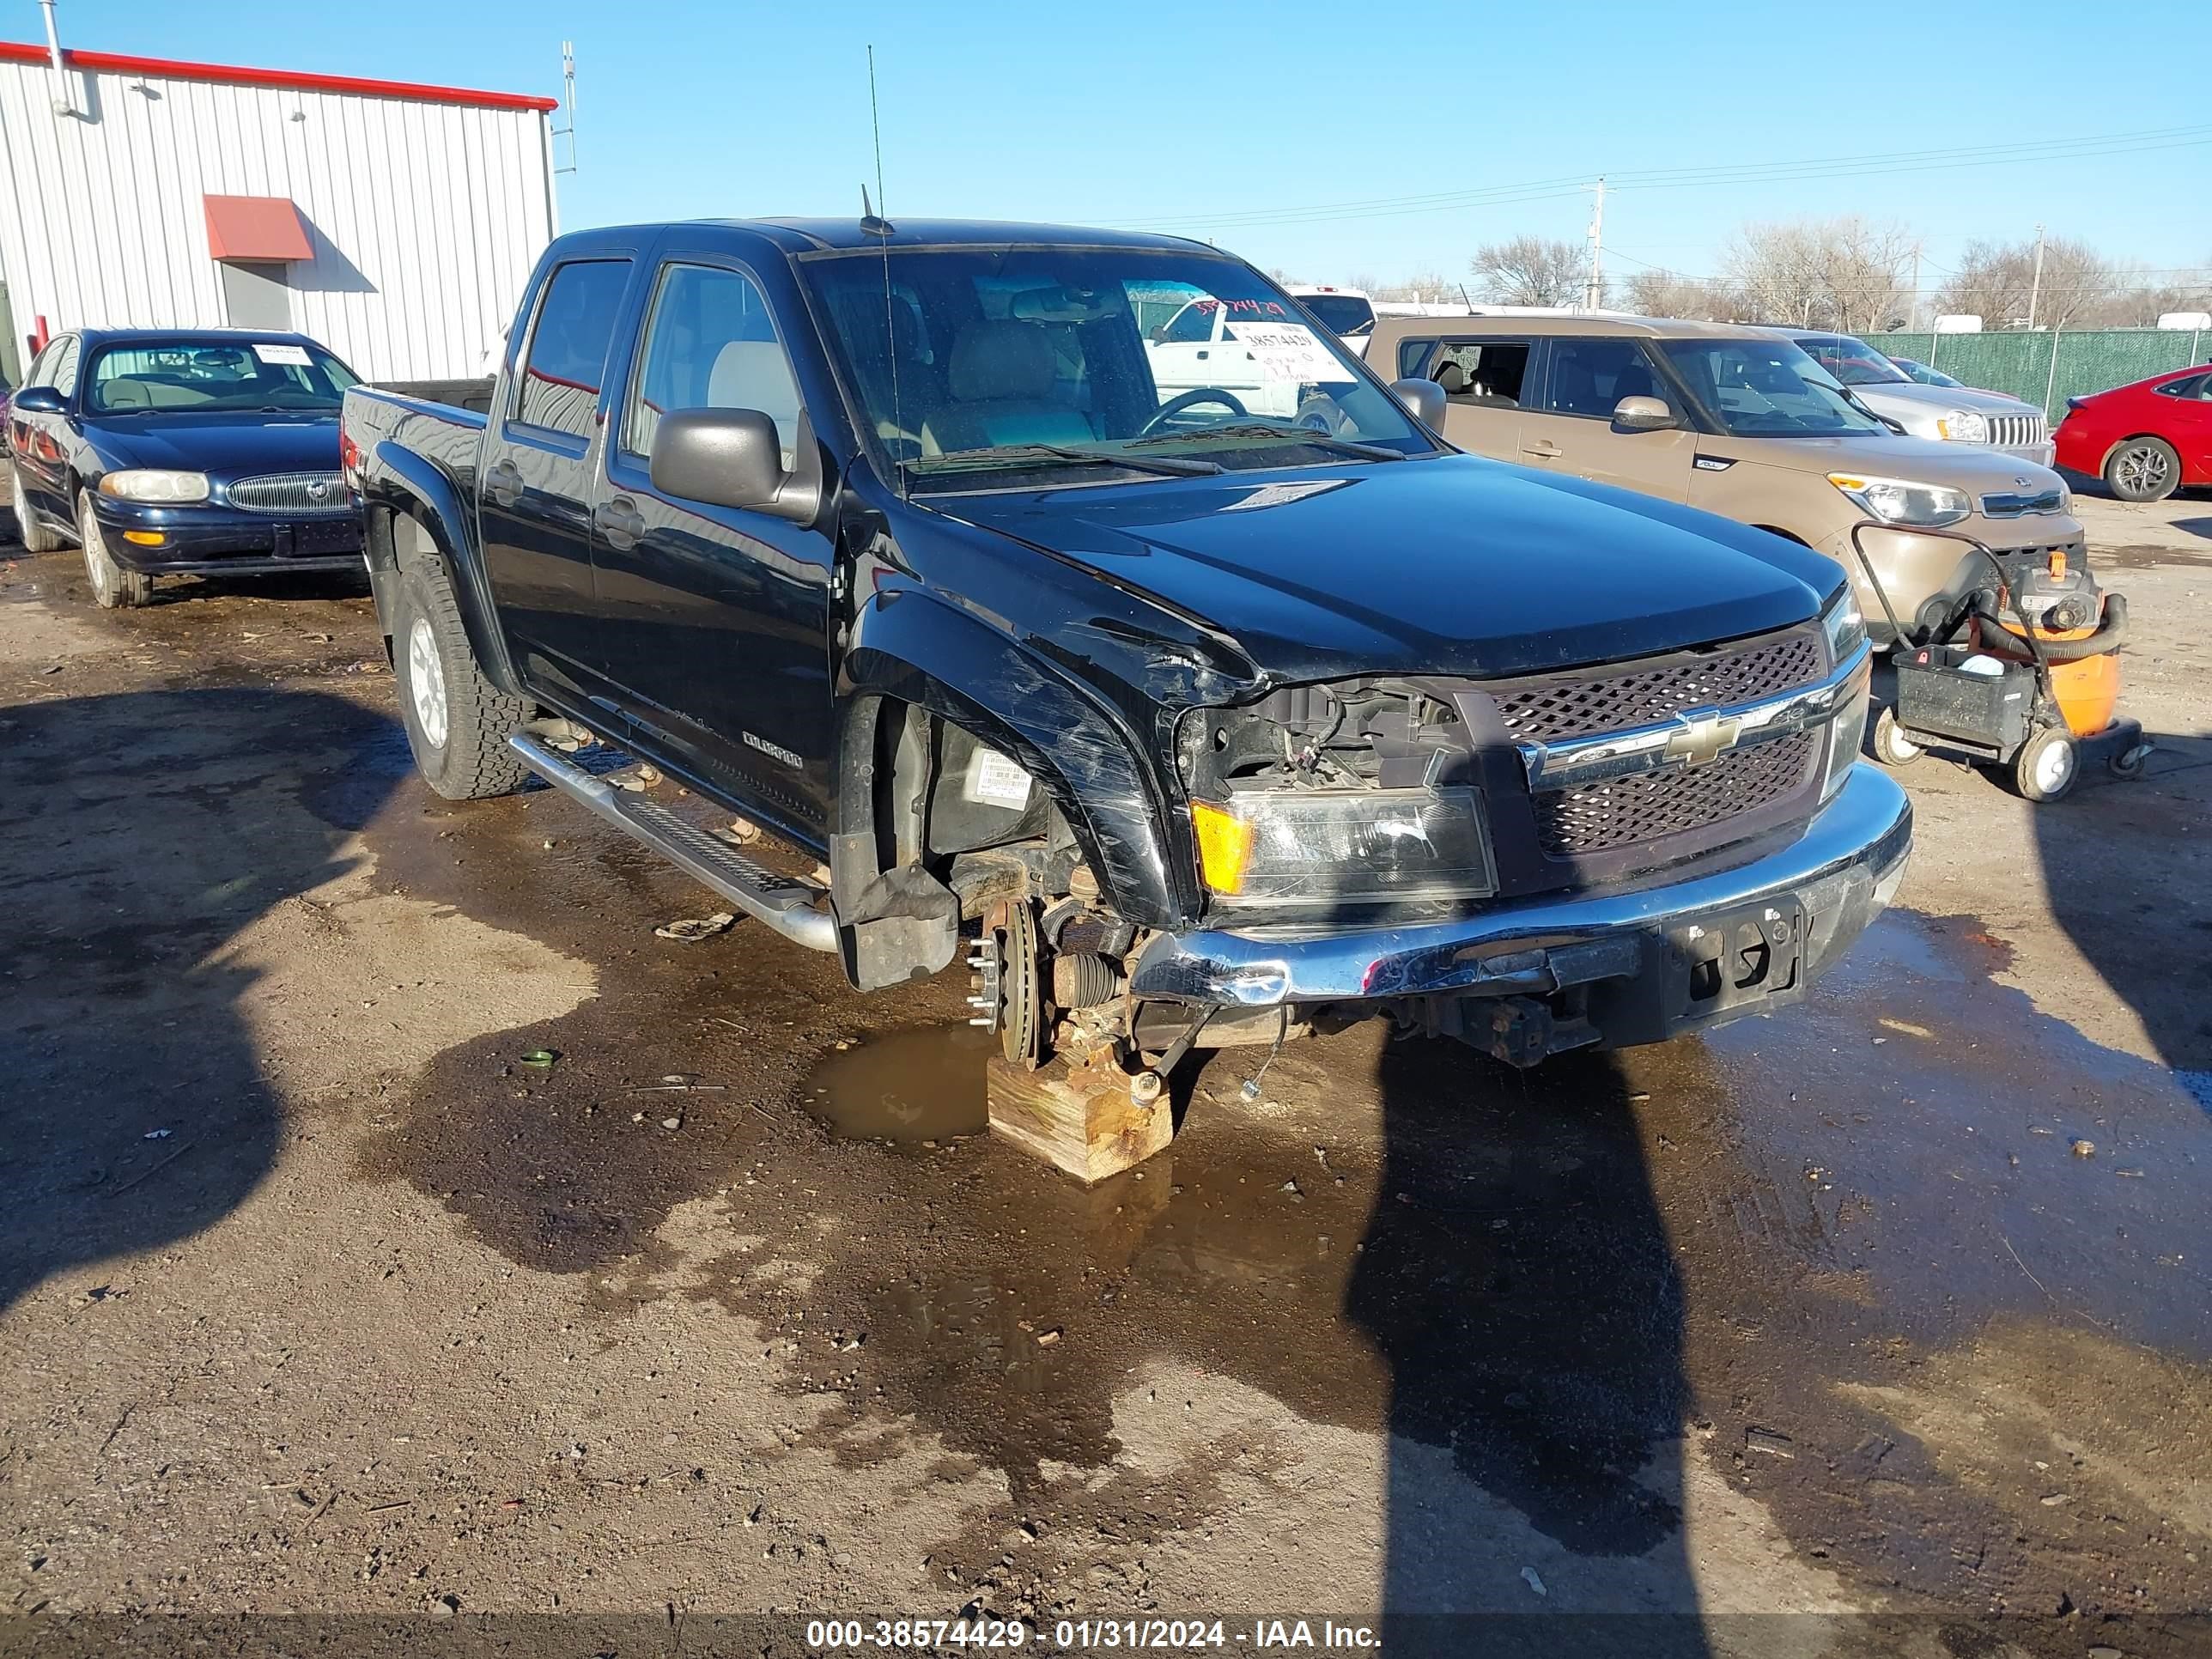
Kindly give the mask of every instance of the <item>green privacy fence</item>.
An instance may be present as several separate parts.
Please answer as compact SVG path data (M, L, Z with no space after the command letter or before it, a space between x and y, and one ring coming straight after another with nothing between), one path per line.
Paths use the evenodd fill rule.
M1972 386L2009 394L2041 407L2054 423L2069 397L2093 394L2151 375L2203 362L2212 349L2212 331L2140 329L2069 331L2008 331L1967 334L1903 332L1864 335L1866 341L1889 356L1917 360Z

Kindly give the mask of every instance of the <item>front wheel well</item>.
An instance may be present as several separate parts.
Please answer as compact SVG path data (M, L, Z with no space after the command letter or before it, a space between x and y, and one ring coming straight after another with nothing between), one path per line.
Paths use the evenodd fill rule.
M859 699L847 720L839 757L838 833L833 839L832 875L840 878L840 914L848 896L846 866L864 883L904 866L920 869L940 882L953 881L963 862L982 861L1028 871L1030 890L1046 898L1066 893L1073 870L1086 862L1070 823L1054 798L1050 781L1033 775L988 736L919 703L882 694ZM963 909L972 916L981 901L963 891Z

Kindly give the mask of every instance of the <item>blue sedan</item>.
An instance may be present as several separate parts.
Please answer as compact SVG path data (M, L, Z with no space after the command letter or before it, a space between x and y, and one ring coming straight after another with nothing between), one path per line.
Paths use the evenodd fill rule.
M343 391L359 378L326 349L302 335L233 331L85 331L58 337L40 354L11 400L7 416L15 512L24 546L33 553L78 544L96 601L105 608L146 604L156 574L270 572L360 567L361 527L339 472L338 416Z

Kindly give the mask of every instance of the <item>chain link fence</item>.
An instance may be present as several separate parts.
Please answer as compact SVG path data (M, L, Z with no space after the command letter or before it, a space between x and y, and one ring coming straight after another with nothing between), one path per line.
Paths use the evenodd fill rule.
M2212 331L2143 329L2062 331L2003 331L1972 334L1907 332L1868 334L1861 337L1889 357L1917 360L1973 387L2009 394L2041 408L2054 425L2069 397L2089 395L2152 375L2203 362L2212 345Z

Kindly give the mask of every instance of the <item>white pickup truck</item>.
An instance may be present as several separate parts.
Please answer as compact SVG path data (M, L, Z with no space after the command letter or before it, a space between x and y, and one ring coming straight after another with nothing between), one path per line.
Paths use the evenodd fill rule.
M1331 429L1322 409L1330 402L1321 389L1351 385L1346 369L1308 319L1276 302L1261 310L1257 302L1195 295L1146 336L1146 350L1156 387L1163 399L1206 387L1231 393L1248 414L1310 421L1319 429ZM1364 334L1344 343L1356 356L1365 342ZM1373 327L1370 308L1366 328Z

